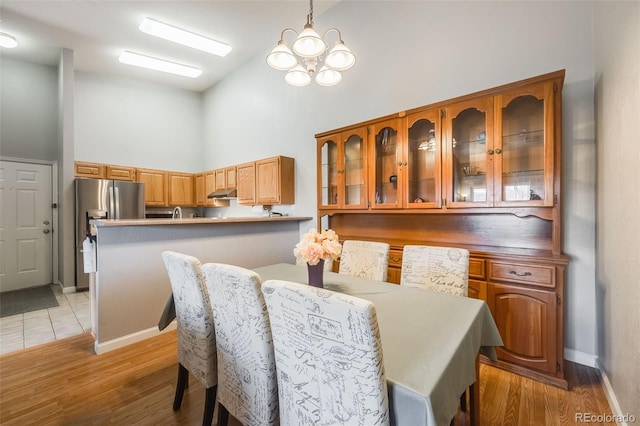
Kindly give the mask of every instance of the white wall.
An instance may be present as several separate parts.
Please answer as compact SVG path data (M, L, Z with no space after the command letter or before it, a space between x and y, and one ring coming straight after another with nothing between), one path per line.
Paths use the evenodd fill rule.
M640 145L637 138L640 133L640 3L636 2L596 3L594 10L594 56L596 88L598 177L597 200L597 287L598 341L600 361L615 392L619 405L619 414L634 414L636 419L640 418L640 337L640 311L638 307L640 292L638 273L640 262L640 224L638 213L640 209L640 166Z
M296 214L316 215L316 159L314 134L320 132L560 69L566 69L564 92L563 166L564 224L564 250L571 258L566 289L566 319L565 346L592 360L596 353L594 300L595 158L592 64L592 5L585 2L412 2L344 1L315 19L317 30L338 27L345 42L358 57L355 67L345 72L341 85L328 88L312 85L302 88L289 87L282 79L284 73L269 69L263 56L257 58L205 93L204 153L207 169L278 154L296 157ZM279 35L274 33L274 46Z
M56 67L26 62L2 56L0 63L0 155L8 157L52 161L56 160L56 146L58 134L58 71Z
M75 71L75 160L188 172L199 172L205 168L201 159L202 143L202 97L200 93L172 88L162 85L136 80Z

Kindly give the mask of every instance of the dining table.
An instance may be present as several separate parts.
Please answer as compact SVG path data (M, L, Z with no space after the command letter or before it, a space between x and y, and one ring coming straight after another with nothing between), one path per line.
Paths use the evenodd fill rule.
M449 425L459 408L461 397L468 388L470 393L468 410L471 424L480 424L479 407L478 355L482 354L495 361L496 357L495 347L504 344L486 303L476 299L432 292L412 287L371 280L333 272L324 272L323 288L368 300L374 304L380 332L384 365L389 397L390 420L392 425L411 426ZM282 263L254 268L264 282L268 280L283 280L307 284L308 276L307 267ZM170 297L157 327L162 328L175 317L172 298Z

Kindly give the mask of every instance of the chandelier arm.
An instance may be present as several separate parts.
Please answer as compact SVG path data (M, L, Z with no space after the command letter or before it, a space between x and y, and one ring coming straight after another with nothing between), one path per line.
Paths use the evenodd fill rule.
M340 42L344 42L342 41L341 32L336 28L331 28L327 30L326 30L322 36L322 40L326 43L327 42L325 37L326 37L328 33L332 31L336 31L338 34L338 41Z
M280 40L284 41L284 34L289 31L290 31L296 34L296 38L299 35L297 31L291 28L285 28L281 33L281 35Z

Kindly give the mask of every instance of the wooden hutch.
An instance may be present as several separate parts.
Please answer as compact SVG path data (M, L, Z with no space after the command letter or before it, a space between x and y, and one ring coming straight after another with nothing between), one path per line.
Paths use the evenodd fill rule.
M388 281L399 284L403 246L409 244L465 247L470 251L469 296L487 301L505 345L498 349L498 362L482 361L519 374L564 388L568 387L564 372L564 283L568 258L562 253L561 194L561 122L564 69L555 72L333 130L317 134L318 216L322 226L334 229L342 240L355 239L388 242L391 246Z

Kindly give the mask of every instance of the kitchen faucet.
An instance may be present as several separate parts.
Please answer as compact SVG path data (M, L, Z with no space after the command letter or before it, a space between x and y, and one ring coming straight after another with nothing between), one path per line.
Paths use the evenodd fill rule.
M182 211L180 206L176 206L173 211L172 215L172 219L182 219Z

